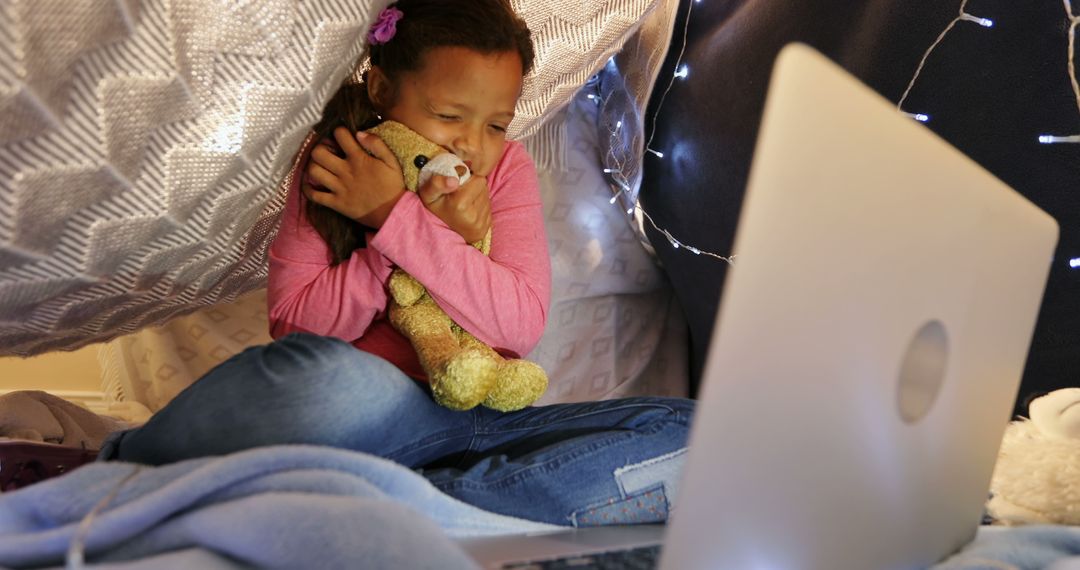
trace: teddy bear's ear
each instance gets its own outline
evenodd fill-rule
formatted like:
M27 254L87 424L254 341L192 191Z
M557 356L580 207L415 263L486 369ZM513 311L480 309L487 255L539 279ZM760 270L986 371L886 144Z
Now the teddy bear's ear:
M1042 390L1043 391L1038 391L1028 394L1023 400L1022 405L1023 409L1030 409L1030 405L1032 401L1048 394L1050 391Z

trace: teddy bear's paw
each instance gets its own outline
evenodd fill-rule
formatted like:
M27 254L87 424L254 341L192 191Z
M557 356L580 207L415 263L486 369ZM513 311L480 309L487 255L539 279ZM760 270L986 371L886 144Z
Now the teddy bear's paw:
M505 412L519 410L531 404L541 397L547 388L548 378L543 368L531 361L517 359L506 361L500 369L496 385L482 402L485 407Z
M410 275L401 269L395 269L391 275L388 286L389 291L394 300L401 306L406 307L410 307L419 301L426 291L423 285Z
M499 368L499 363L488 354L478 350L468 349L458 353L448 360L439 372L432 374L431 383L433 394L436 402L445 407L456 410L468 410L482 403L496 385Z
M1080 388L1065 388L1053 391L1032 401L1029 406L1029 416L1032 422L1044 436L1065 441L1080 442Z

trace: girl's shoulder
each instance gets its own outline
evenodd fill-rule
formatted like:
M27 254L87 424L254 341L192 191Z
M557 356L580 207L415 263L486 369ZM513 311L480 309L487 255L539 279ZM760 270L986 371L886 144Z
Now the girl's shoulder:
M525 148L524 144L518 140L507 140L505 149L504 150L503 158L504 160L507 156L519 154L528 157L528 153Z
M515 177L523 175L535 177L535 163L521 141L511 140L506 143L502 156L494 168L490 177L493 181L505 177Z

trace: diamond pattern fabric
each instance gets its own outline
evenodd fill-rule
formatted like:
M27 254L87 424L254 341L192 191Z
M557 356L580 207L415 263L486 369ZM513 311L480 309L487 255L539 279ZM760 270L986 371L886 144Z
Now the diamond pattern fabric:
M283 205L285 178L300 144L327 99L356 64L369 23L387 2L368 0L11 0L0 4L0 354L28 355L103 341L215 303L230 301L265 284L267 251ZM528 79L511 135L520 136L536 131L546 116L562 107L628 36L653 5L653 0L514 0L536 36L537 68Z

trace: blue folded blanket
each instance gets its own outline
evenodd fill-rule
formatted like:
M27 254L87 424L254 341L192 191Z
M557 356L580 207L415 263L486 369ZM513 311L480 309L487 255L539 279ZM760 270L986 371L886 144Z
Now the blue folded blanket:
M151 468L116 462L89 464L67 475L0 496L0 568L61 567L78 528L95 506L108 501L91 521L84 537L86 560L101 569L240 568L370 568L451 569L475 567L450 537L547 530L555 527L482 511L442 494L417 473L392 462L362 453L315 446L277 446ZM1080 528L1063 526L981 527L974 541L932 570L1080 569Z
M1074 569L1080 570L1080 528L1068 526L1038 525L1036 526L1008 527L986 526L980 528L975 539L955 555L934 566L931 570L1040 570L1052 567L1056 570Z
M400 465L370 455L331 448L298 445L270 447L152 468L119 462L96 463L12 493L0 495L0 566L10 568L62 566L79 524L103 499L108 501L91 521L85 536L85 559L97 568L230 568L245 567L286 568L475 568L474 564L449 537L468 536L551 529L555 527L486 512L444 495L420 475Z

